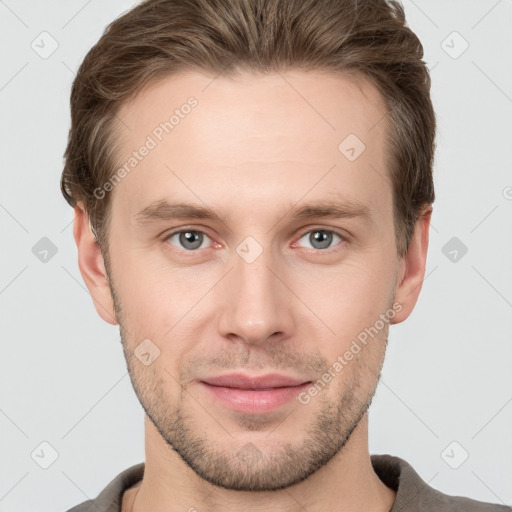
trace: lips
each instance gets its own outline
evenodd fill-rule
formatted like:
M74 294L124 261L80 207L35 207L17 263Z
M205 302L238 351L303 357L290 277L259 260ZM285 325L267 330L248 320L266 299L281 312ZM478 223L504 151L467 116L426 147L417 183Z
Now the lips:
M211 377L201 380L209 385L230 388L234 388L244 390L263 391L278 388L300 386L310 381L303 379L277 374L269 374L261 376L250 376L238 373L227 374L215 377Z
M235 412L253 415L260 415L274 412L285 406L290 406L299 393L308 387L312 383L303 379L277 374L269 374L261 376L250 376L239 373L233 373L204 379L199 382L199 387L219 404Z

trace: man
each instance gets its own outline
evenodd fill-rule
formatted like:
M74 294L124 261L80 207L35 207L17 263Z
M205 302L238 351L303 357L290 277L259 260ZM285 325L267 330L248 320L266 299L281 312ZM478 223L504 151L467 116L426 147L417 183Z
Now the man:
M113 22L82 63L71 92L72 122L61 189L76 213L74 228L81 272L101 318L118 326L134 391L145 411L146 461L122 472L93 500L74 507L71 511L311 511L496 511L510 508L444 494L427 485L403 458L368 454L368 411L380 377L390 325L406 320L416 304L424 277L434 190L432 172L436 121L429 95L430 83L419 40L405 24L403 9L397 2L341 0L147 0Z

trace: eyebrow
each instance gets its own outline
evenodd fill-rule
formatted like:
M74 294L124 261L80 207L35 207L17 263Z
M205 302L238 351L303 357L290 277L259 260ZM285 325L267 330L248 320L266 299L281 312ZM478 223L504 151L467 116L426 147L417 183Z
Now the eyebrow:
M204 206L182 202L172 203L163 198L150 204L134 216L137 225L153 224L162 221L196 219L205 219L224 223L228 215L228 211L222 208L217 211ZM345 198L339 201L327 200L317 200L306 204L298 205L292 204L285 210L289 212L285 214L280 218L290 217L297 220L316 218L337 219L360 218L367 222L373 221L372 210L368 205L357 200Z

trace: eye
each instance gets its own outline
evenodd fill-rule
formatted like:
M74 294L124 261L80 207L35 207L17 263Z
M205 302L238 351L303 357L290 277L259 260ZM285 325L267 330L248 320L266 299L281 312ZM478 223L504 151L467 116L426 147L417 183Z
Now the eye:
M196 230L182 230L170 234L165 240L170 241L173 245L177 245L171 241L174 238L176 238L178 244L178 248L193 252L197 249L203 248L203 242L209 238L206 234L200 231Z
M302 237L298 240L306 239L309 244L310 242L312 249L320 250L329 249L334 237L336 237L341 241L343 241L342 236L333 231L324 229L314 229L302 235Z
M175 246L187 252L196 252L197 249L207 248L210 237L200 230L188 229L172 232L164 239ZM343 237L334 231L325 229L315 229L304 233L295 245L299 244L300 241L304 239L310 244L309 248L322 251L329 248L335 239L338 238L340 242L344 241Z

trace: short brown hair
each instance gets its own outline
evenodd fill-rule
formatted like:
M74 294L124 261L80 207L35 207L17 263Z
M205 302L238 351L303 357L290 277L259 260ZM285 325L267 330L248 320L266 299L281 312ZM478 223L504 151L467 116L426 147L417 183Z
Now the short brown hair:
M290 69L314 69L340 72L368 79L382 93L387 110L388 175L392 184L395 234L398 255L403 256L407 251L414 226L424 209L434 202L433 168L436 122L430 95L430 75L423 59L423 48L418 38L406 25L403 7L397 1L371 0L146 0L111 23L83 61L72 86L71 99L71 124L61 180L61 191L71 207L82 201L104 256L108 253L108 229L111 212L110 194L99 200L93 191L108 181L115 171L115 127L120 124L116 118L121 105L152 81L186 69L231 76L244 71L268 73Z

